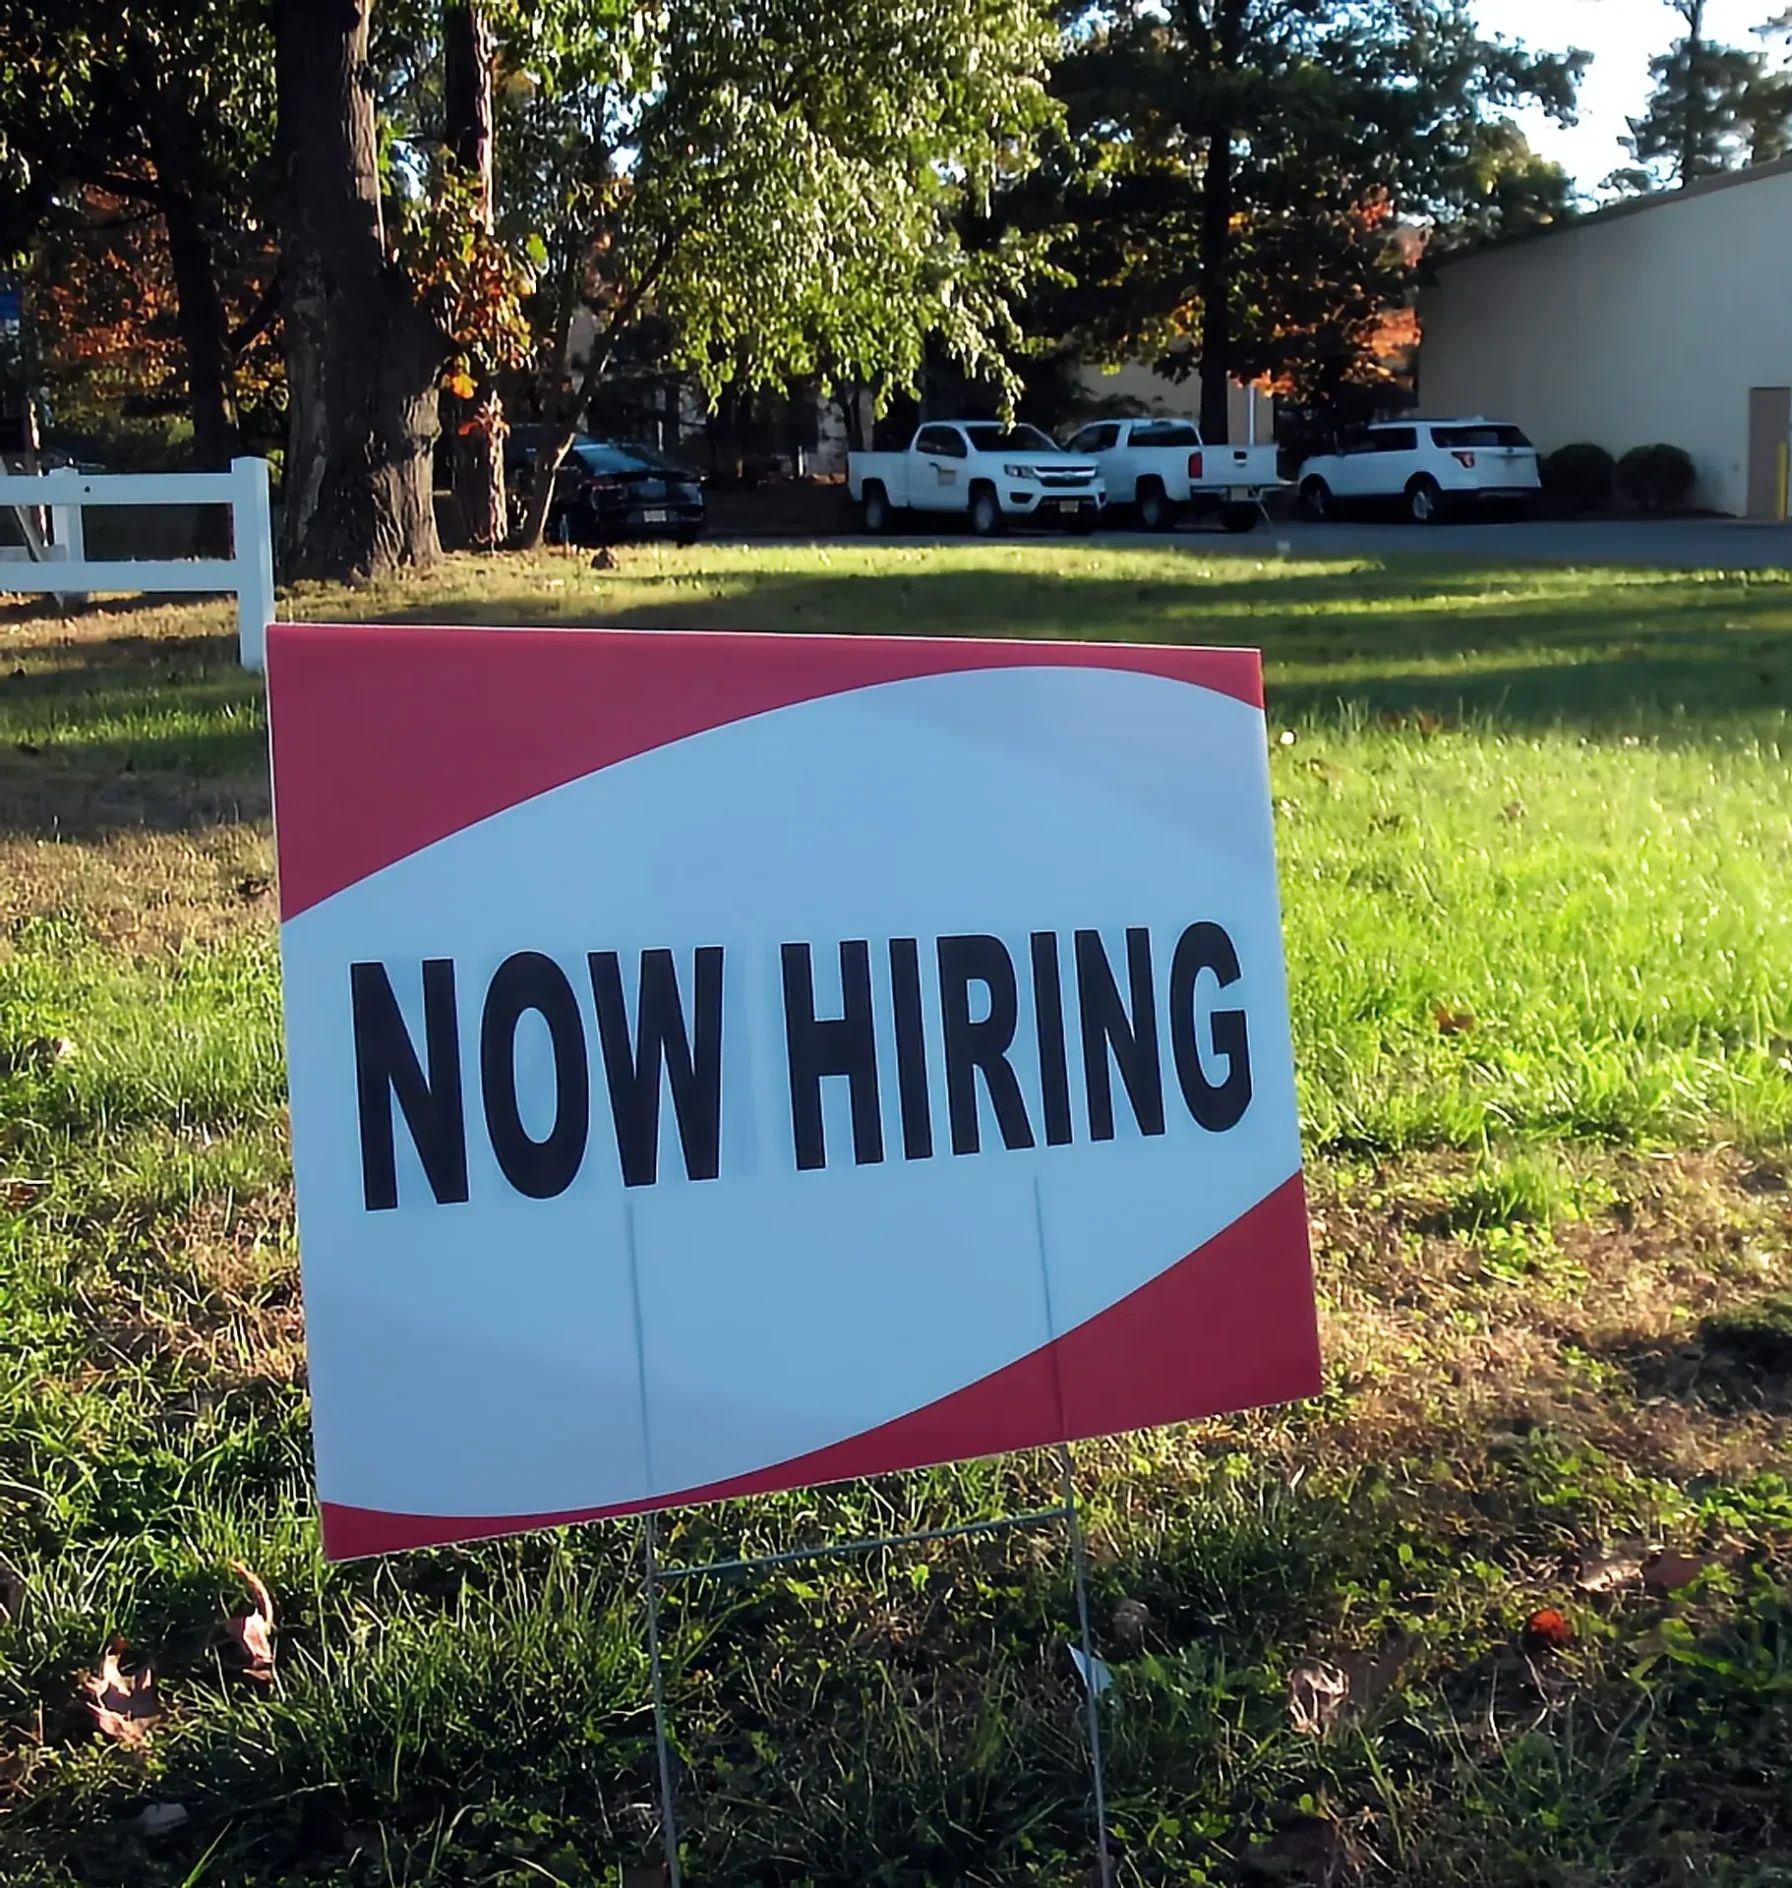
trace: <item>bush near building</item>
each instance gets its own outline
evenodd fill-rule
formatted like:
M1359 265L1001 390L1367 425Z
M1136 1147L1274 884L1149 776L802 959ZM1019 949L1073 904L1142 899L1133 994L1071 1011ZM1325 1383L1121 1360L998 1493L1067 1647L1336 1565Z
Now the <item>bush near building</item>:
M1540 467L1544 492L1558 507L1572 514L1598 510L1612 501L1617 466L1612 454L1596 444L1582 442L1565 445L1547 456Z
M1692 492L1696 477L1692 459L1683 449L1663 442L1630 449L1616 462L1616 483L1621 495L1644 510L1657 511L1685 504Z

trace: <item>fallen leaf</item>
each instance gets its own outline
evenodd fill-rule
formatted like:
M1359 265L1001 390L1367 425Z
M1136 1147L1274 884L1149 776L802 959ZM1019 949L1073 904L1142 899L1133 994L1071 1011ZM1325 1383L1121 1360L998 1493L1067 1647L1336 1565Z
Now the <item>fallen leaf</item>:
M189 1813L184 1805L177 1802L150 1803L135 1817L129 1819L124 1826L132 1833L150 1839L171 1833L185 1825L189 1819Z
M1515 800L1506 804L1502 809L1501 818L1509 823L1516 823L1526 818L1527 808L1522 800Z
M1666 1594L1680 1591L1691 1585L1712 1563L1702 1558L1669 1550L1655 1555L1642 1570L1643 1583L1651 1593Z
M1112 1670L1102 1658L1085 1654L1079 1646L1068 1644L1067 1649L1075 1669L1085 1685L1098 1697L1108 1690L1113 1682Z
M271 1637L275 1616L274 1604L265 1583L241 1561L231 1561L230 1568L248 1587L255 1606L249 1613L231 1617L226 1624L227 1637L242 1657L246 1676L264 1683L271 1682L274 1666L274 1651Z
M1576 1584L1581 1591L1588 1593L1609 1593L1641 1579L1643 1569L1642 1556L1633 1554L1621 1554L1583 1562Z
M1151 1616L1147 1607L1137 1599L1125 1598L1116 1603L1113 1618L1113 1626L1116 1636L1133 1642L1141 1639L1151 1623Z
M1349 1694L1349 1677L1338 1667L1319 1660L1308 1660L1294 1667L1289 1676L1289 1709L1293 1728L1300 1734L1319 1736L1328 1731L1343 1708Z
M1435 1023L1439 1033L1445 1036L1453 1036L1473 1031L1477 1027L1475 1015L1470 1011L1440 1007L1435 1013Z
M1527 1619L1521 1632L1525 1650L1534 1654L1560 1650L1572 1643L1575 1635L1571 1622L1556 1608L1545 1607L1533 1612Z
M126 1646L121 1636L110 1644L99 1673L85 1676L79 1684L99 1732L117 1742L130 1746L140 1745L162 1714L154 1683L153 1669L148 1665L128 1676L121 1671L118 1661Z

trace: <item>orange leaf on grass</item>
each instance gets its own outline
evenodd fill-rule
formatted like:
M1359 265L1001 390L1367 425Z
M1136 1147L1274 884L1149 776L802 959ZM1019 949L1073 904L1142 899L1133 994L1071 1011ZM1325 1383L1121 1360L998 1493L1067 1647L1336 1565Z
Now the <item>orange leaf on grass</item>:
M113 1638L98 1674L91 1674L80 1680L85 1702L98 1730L112 1740L130 1746L140 1745L162 1713L154 1682L153 1668L146 1666L128 1676L121 1671L118 1660L127 1647L122 1637Z
M241 1561L232 1561L230 1568L248 1587L256 1606L247 1614L232 1617L226 1624L226 1634L243 1658L245 1675L264 1683L271 1681L274 1665L274 1651L271 1637L275 1616L274 1604L265 1583Z
M1476 1018L1471 1011L1440 1007L1435 1013L1435 1023L1440 1035L1452 1036L1472 1032L1476 1026Z
M1560 1650L1572 1643L1574 1636L1572 1624L1561 1611L1551 1606L1534 1611L1525 1622L1522 1635L1525 1649L1533 1653Z

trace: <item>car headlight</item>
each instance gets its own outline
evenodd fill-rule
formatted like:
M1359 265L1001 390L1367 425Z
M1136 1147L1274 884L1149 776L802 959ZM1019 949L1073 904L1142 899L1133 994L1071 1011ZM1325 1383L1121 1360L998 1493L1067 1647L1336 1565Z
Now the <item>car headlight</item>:
M1003 476L1014 479L1027 480L1035 479L1037 475L1035 469L1029 465L1019 464L1004 464L1003 469Z

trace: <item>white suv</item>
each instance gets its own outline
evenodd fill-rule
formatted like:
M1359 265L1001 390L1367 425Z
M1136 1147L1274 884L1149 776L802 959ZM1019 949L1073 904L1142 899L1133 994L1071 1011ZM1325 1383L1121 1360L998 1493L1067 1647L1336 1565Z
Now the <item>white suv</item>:
M1537 452L1518 426L1475 417L1455 420L1405 420L1368 426L1343 435L1336 451L1306 459L1297 478L1300 499L1309 516L1323 519L1349 508L1396 503L1416 523L1437 523L1450 509L1496 505L1522 507L1534 498L1540 487Z

